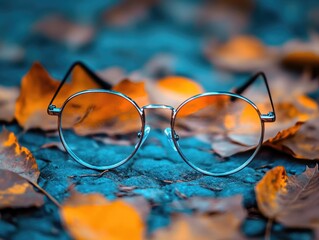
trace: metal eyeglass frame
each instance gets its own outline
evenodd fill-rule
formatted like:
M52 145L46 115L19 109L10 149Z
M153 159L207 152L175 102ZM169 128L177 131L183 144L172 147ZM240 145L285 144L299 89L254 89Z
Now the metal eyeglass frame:
M167 109L171 110L171 117L170 128L165 128L165 133L168 138L169 142L174 149L190 167L204 174L212 176L224 176L238 172L248 165L254 158L261 147L263 142L265 129L264 124L266 122L276 122L276 117L275 110L266 75L262 72L259 72L251 77L245 84L234 90L234 93L221 91L210 92L199 94L188 99L179 105L176 109L172 106L157 104L151 104L141 107L138 106L135 101L122 93L111 90L112 86L100 78L84 64L81 62L75 62L68 70L55 93L48 106L47 111L49 115L58 116L58 127L60 139L65 149L72 158L80 164L91 169L100 170L113 169L125 163L132 158L148 136L150 129L149 127L145 125L145 109ZM259 116L261 127L261 134L260 139L252 155L240 166L232 170L222 173L213 173L202 169L196 166L191 162L187 158L182 152L178 142L178 135L174 132L174 127L176 116L180 109L187 103L200 97L209 96L213 95L225 95L230 97L231 101L235 101L236 99L240 99L246 102L252 106ZM139 141L135 146L134 151L126 158L116 164L104 166L98 166L92 165L84 161L75 154L67 144L62 133L62 114L65 107L69 101L78 96L86 93L104 93L113 94L122 97L131 103L136 109L140 117L142 125L141 131L139 133ZM80 67L97 83L104 89L91 89L78 92L68 97L60 108L56 107L53 102L64 84L67 80L73 70L76 66ZM272 110L266 114L262 114L257 107L252 101L241 95L246 89L256 81L261 76L266 86Z

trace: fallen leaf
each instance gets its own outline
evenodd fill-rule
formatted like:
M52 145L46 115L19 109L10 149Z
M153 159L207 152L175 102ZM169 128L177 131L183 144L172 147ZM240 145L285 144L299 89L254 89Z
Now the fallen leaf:
M23 78L21 84L21 91L16 103L15 117L19 124L21 126L26 130L34 128L39 128L43 130L53 130L57 129L57 123L56 118L52 117L47 114L47 108L50 101L59 85L59 82L50 77L46 70L38 63L34 63L30 70ZM62 106L62 103L71 95L79 91L99 87L80 66L74 68L71 83L66 83L62 88L54 103L58 106Z
M105 94L95 94L92 102L92 94L84 94L71 100L63 112L63 129L74 128L76 133L82 135L100 133L117 134L122 132L126 132L134 130L141 125L140 116L132 104L122 98L116 97L120 102L114 111L105 103L114 100L115 95ZM47 106L59 85L59 82L50 77L49 75L39 63L35 63L27 74L22 78L21 92L16 104L15 116L19 124L26 130L35 128L39 128L45 130L52 130L57 129L57 119L47 114ZM61 89L53 103L56 107L61 107L66 99L73 94L84 90L100 88L102 87L95 82L79 64L73 70L70 83L66 83ZM113 87L113 91L118 91L132 98L141 106L148 104L148 95L144 87L144 82L133 82L127 79L124 79ZM105 123L114 123L119 124L123 127L117 127L112 124ZM139 123L137 124L133 121L133 117ZM114 121L115 118L122 121Z
M20 62L24 59L25 55L25 50L21 47L16 45L8 44L0 42L0 61L8 62L12 63L16 63Z
M149 8L153 6L156 2L156 0L139 0L132 2L128 0L125 0L106 10L103 14L103 19L105 23L105 24L118 27L121 26L125 26L135 24L143 20L148 16Z
M192 239L244 239L240 232L240 227L246 216L246 212L242 205L242 196L236 196L231 198L221 199L208 199L196 197L173 203L175 207L177 207L182 210L189 209L193 210L197 213L191 215L179 214L174 214L173 216L171 225L167 228L160 229L155 232L152 239L160 240L161 239L168 239L177 240L181 239L185 240Z
M289 134L288 136L279 138L279 140L275 139L270 141L269 145L274 148L286 152L296 158L300 159L315 160L319 160L319 121L318 117L313 119L312 119L307 122L303 124L296 125L296 132L293 134Z
M16 137L13 132L10 132L4 128L0 135L0 169L9 170L18 174L22 177L32 182L36 183L40 174L36 161L31 152L26 148L20 145Z
M279 166L267 172L263 179L258 182L255 188L256 196L259 210L261 211L264 216L277 221L288 227L319 229L319 221L318 202L319 194L318 187L319 177L318 164L313 168L307 168L302 174L297 176L295 175L289 176L287 175L284 167Z
M240 194L232 197L226 198L216 198L218 199L203 197L191 197L186 200L182 200L176 201L172 203L173 208L179 211L186 210L184 209L189 209L198 213L204 214L205 213L222 213L231 212L240 219L245 219L246 215L246 210L242 207L243 198Z
M206 48L206 55L211 62L217 66L226 69L234 71L245 72L255 71L259 69L263 69L271 64L276 60L276 56L275 51L267 47L258 39L252 36L241 35L234 37L224 44L219 44L213 43Z
M188 27L194 26L196 28L200 27L202 29L213 32L217 31L222 36L230 36L244 32L251 18L254 2L250 0L231 0L225 1L219 0L217 1L206 1L199 5L188 2L176 2L163 4L170 17L173 21ZM175 10L179 8L179 12Z
M281 64L286 68L292 70L302 71L306 70L310 70L318 72L319 70L318 66L319 64L319 50L318 52L319 35L313 34L308 42L304 42L293 40L285 44L282 49Z
M60 142L48 142L50 143L46 143L41 146L42 149L52 148L56 148L60 150L61 151L65 152L66 151L62 143Z
M81 195L83 194L73 192L71 196L63 205L60 211L64 226L75 239L143 239L145 232L145 226L142 218L134 207L122 200L116 200L112 202L108 201L101 194L97 194Z
M3 121L10 122L14 119L15 103L19 95L19 89L15 87L1 87L0 85L0 105L1 111L0 120Z
M183 102L187 99L193 96L205 92L201 85L190 79L185 77L177 76L167 76L155 82L150 81L146 82L147 86L147 90L150 96L151 102L155 104L166 104L175 107L179 106Z
M280 78L272 82L272 92L276 114L276 123L265 124L264 142L268 145L272 146L278 149L276 145L280 140L292 137L297 133L302 124L314 118L318 113L318 104L312 99L305 95L310 89L307 87L312 86L312 90L317 87L317 83L310 82L309 86L299 88L300 83L289 80L285 78ZM243 126L235 128L236 131L228 132L224 138L218 139L213 146L213 150L223 157L231 156L237 153L246 151L254 148L252 144L252 147L248 147L249 143L256 143L260 137L260 125L256 122L254 125L251 120L254 112L248 111L253 109L248 108L242 112L241 117L236 120L233 120L235 126ZM263 92L259 89L253 87L246 90L243 95L255 102L261 113L268 113L270 110L268 95ZM306 78L300 81L304 83L309 81ZM248 126L244 126L251 122ZM233 114L231 118L235 117ZM249 138L246 137L248 133Z
M50 16L46 17L35 24L33 28L35 32L39 33L43 35L52 40L63 43L72 48L77 48L87 44L92 40L95 34L95 31L93 27L88 25L81 25L77 23L73 23L61 16L55 15Z
M149 104L149 99L148 94L146 91L146 89L145 82L141 81L137 82L130 81L129 79L125 79L123 80L114 86L113 86L112 90L120 92L124 94L132 99L141 107L146 105Z
M0 209L7 208L16 208L39 207L44 204L43 195L34 191L33 187L27 180L16 173L5 169L0 169Z

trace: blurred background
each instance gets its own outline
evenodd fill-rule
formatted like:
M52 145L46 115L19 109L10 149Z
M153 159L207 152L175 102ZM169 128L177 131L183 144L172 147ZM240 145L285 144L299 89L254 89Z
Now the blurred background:
M141 75L153 77L170 74L186 76L201 83L207 91L222 85L231 86L240 82L249 74L258 70L269 71L286 70L298 73L308 71L315 76L319 62L319 38L317 34L319 27L319 2L315 0L302 1L296 0L220 0L212 1L178 0L174 1L164 0L85 1L72 1L58 0L52 1L20 0L12 1L0 0L0 85L17 85L34 61L39 61L56 79L61 79L68 66L78 59L85 62L95 70L103 73L110 67L115 67L108 76L129 75L137 71Z

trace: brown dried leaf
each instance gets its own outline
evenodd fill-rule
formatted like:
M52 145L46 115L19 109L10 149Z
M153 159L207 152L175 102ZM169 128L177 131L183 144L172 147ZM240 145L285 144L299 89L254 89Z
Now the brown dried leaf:
M44 204L43 195L34 191L33 187L26 179L11 171L3 169L0 169L0 209L7 208L21 208L34 207L32 206L39 207Z
M307 122L301 126L296 127L298 128L295 134L274 141L270 141L270 146L288 153L294 157L300 159L315 160L319 160L319 121L318 117L313 119L312 119Z
M75 48L80 47L88 43L93 39L95 32L92 26L86 25L82 25L75 23L73 23L61 16L56 15L52 15L45 18L36 23L34 27L34 31L44 35L48 38L58 42L64 43L70 47Z
M17 97L18 99L19 93L19 89L14 87L8 88L10 87L1 87L0 85L0 110L1 108L0 121L2 121L11 122L14 118L15 104Z
M318 164L313 168L308 168L300 175L287 176L285 169L280 166L273 169L266 173L262 180L257 184L255 189L258 206L261 212L267 217L278 221L288 227L319 229L319 212L318 210L319 188L318 184L319 180Z
M302 90L298 87L300 83L291 81L284 78L281 78L271 84L273 91L272 90L277 119L275 123L267 124L265 126L264 142L271 146L276 147L276 143L285 138L289 138L297 133L302 124L314 118L318 112L318 104L313 100L305 95L304 94L310 89L303 87ZM220 155L224 157L231 156L237 153L249 150L246 145L248 140L242 132L232 132L223 139L221 139L213 145L213 149ZM269 100L268 96L259 90L254 88L250 88L244 93L246 98L247 97L256 103L261 113L266 113L270 111ZM249 133L255 143L260 136L258 123L255 127L250 125ZM248 119L250 113L246 112L243 116L237 124L243 126ZM292 90L294 85L299 90ZM314 86L311 82L311 86L314 87ZM302 80L303 83L306 80Z
M55 148L59 149L59 150L64 152L66 151L62 143L60 142L51 142L44 144L40 147L43 149L51 148Z
M159 240L160 239L181 239L185 240L192 239L243 239L243 238L240 232L240 225L246 216L246 212L242 206L242 196L235 196L235 197L223 199L214 199L192 198L185 201L174 202L175 207L190 208L198 212L200 212L192 215L177 214L173 215L172 223L168 228L160 229L154 233L153 239ZM212 214L198 214L200 213L211 213Z
M60 212L64 225L71 235L76 239L142 239L144 235L145 226L141 216L134 207L122 200L118 200L111 202L107 200L100 194L96 194L82 195L83 194L73 192L71 196L63 205Z
M40 174L36 161L31 152L27 148L20 146L18 141L16 137L13 132L10 132L5 129L3 129L0 135L0 169L9 170L16 173L30 181L36 183Z
M319 39L319 35L313 35L309 42L303 42L294 40L289 42L285 44L282 51L281 64L288 69L300 71L304 71L305 69L310 70L319 71L319 54L318 47Z
M245 219L246 215L247 215L245 210L242 205L243 199L242 195L237 195L232 197L226 198L222 198L218 199L199 197L192 197L188 199L183 201L183 200L176 201L172 203L173 207L179 210L188 209L190 209L198 213L204 214L205 213L220 213L231 212L241 220Z
M133 2L133 1L126 0L121 2L113 7L108 9L103 15L103 19L105 23L105 24L115 26L125 26L134 24L138 22L139 22L147 17L149 8L155 4L157 0L138 0Z

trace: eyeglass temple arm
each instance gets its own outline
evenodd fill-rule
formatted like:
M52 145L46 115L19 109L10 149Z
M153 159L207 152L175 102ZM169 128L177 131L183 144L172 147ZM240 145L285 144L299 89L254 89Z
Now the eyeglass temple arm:
M108 83L103 80L98 76L86 65L82 62L80 61L76 61L71 65L59 85L58 88L52 98L50 102L48 107L48 111L50 111L50 107L51 109L53 105L52 104L54 100L67 80L69 77L71 73L76 66L79 66L86 71L87 74L97 83L103 88L108 90L112 88L112 85Z
M247 89L260 77L262 78L265 84L268 94L271 105L272 111L266 114L262 114L261 116L264 121L269 122L275 122L276 120L276 115L274 106L270 90L267 78L264 72L259 72L254 75L246 82L241 86L235 89L234 92L235 93L240 95Z

